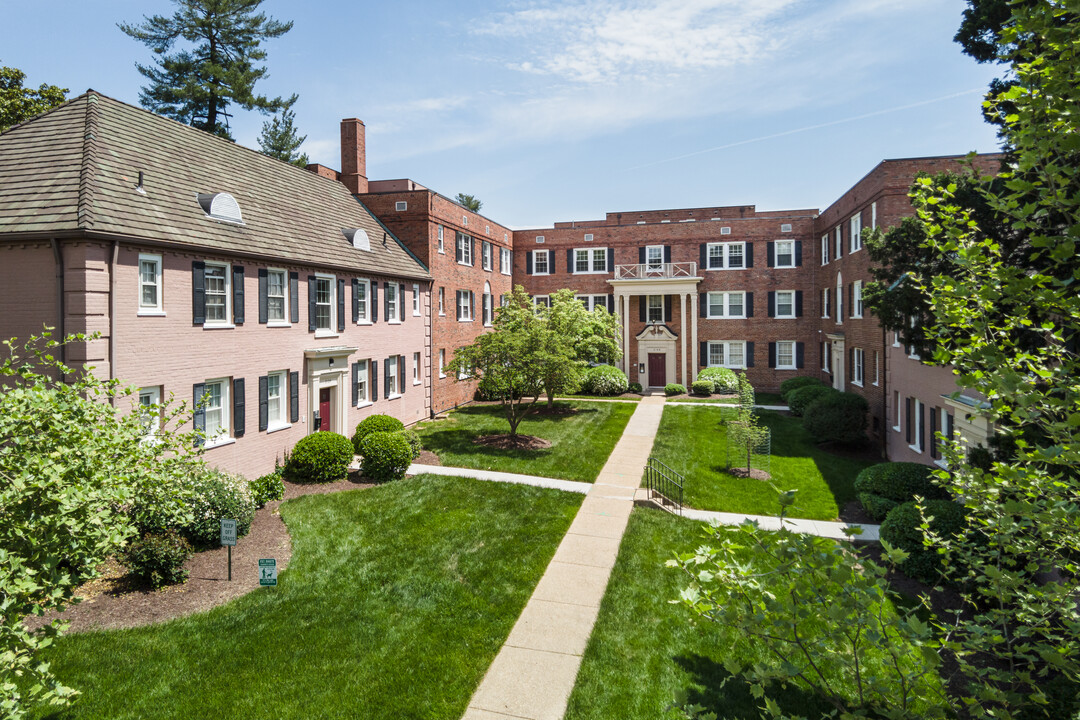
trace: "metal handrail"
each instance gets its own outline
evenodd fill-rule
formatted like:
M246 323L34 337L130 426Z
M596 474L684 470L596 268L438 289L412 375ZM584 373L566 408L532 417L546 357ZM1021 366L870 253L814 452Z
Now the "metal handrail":
M649 499L657 503L663 508L682 515L684 478L679 474L654 457L650 457L645 468L644 486L649 491Z
M623 265L617 265L615 269L615 279L655 279L692 278L697 276L697 262L683 262L675 263Z

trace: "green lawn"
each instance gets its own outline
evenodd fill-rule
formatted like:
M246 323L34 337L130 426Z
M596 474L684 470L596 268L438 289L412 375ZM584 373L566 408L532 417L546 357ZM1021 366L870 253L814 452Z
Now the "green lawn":
M621 435L636 406L630 403L568 402L558 401L556 408L577 408L575 413L549 415L531 415L518 426L519 434L538 436L553 442L550 448L539 450L503 450L476 444L474 440L479 436L509 433L509 426L500 405L470 405L452 412L447 419L421 423L415 428L422 440L424 448L436 453L444 465L524 474L588 482L594 481Z
M534 488L424 475L370 489L301 497L280 508L292 536L294 555L277 588L261 589L210 612L160 625L130 630L84 633L63 638L49 655L59 679L84 693L69 711L36 717L133 719L150 718L413 718L458 720L539 580L580 505L582 496Z
M733 408L683 407L669 403L665 408L652 454L685 477L684 500L686 505L697 509L753 514L774 515L778 513L777 494L772 485L781 490L798 489L795 504L788 514L793 517L835 521L842 506L854 497L853 483L858 472L871 463L835 455L818 447L803 428L800 419L769 411L760 411L760 418L772 431L771 483L747 478L737 478L725 472L727 453L726 428L719 422L724 415L731 416Z
M734 396L722 397L700 397L684 396L672 400L672 402L699 403L706 403L732 405L738 404L738 398ZM755 402L759 405L779 405L786 406L787 404L778 393L755 392Z
M643 396L635 394L626 394L628 395L610 396L586 395L568 395L570 396L556 395L557 399L568 400L573 400L592 399L614 401L639 402Z

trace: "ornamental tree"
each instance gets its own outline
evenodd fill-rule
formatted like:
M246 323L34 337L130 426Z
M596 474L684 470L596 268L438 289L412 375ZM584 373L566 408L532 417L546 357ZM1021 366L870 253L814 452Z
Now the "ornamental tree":
M65 101L68 89L42 83L36 90L22 85L26 74L17 68L0 66L0 133L10 127L51 109Z
M571 392L581 385L582 374L590 363L613 363L621 357L619 345L619 326L617 318L602 307L596 307L590 313L571 289L561 289L550 295L550 307L540 306L536 310L552 332L549 336L551 359L545 366L543 384L550 408L556 395Z

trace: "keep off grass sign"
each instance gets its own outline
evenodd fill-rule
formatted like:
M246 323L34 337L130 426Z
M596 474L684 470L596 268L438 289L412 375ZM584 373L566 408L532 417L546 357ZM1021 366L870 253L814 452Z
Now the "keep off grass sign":
M221 545L226 546L235 546L237 543L237 521L230 519L221 519Z
M258 559L259 575L259 582L260 586L277 586L277 571L275 559Z

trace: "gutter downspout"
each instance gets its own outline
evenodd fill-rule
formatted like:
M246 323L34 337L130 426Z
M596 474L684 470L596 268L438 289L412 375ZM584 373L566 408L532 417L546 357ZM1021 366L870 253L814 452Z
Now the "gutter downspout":
M109 380L116 379L115 361L116 353L115 330L115 278L116 266L118 258L119 240L113 240L112 249L109 264L109 300L108 304L109 318ZM110 396L110 402L115 406L115 398Z
M66 334L64 320L65 313L64 302L64 271L62 254L57 239L51 238L51 245L56 265L55 272L57 291L57 328L60 341L61 339L60 352L60 361L66 364L66 344L62 342Z

